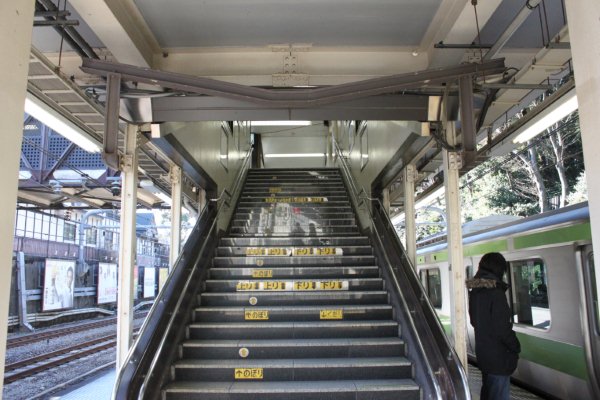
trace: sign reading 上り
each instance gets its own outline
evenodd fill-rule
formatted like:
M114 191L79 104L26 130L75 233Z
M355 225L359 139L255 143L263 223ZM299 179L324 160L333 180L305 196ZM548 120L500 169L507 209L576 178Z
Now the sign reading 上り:
M267 310L248 310L246 311L245 312L245 320L268 320L269 318L269 311Z
M262 290L269 291L285 291L287 288L287 282L283 281L263 281L265 282L261 282Z
M274 247L270 248L260 247L250 247L246 249L246 256L288 256L292 253L291 249L285 248L280 248Z
M254 291L259 290L259 282L251 281L238 281L236 285L236 291Z
M235 368L234 375L235 379L263 379L263 368Z
M320 310L320 319L325 320L339 320L343 319L343 310L341 309L323 309L325 310Z
M282 188L280 187L270 187L269 189L269 193L280 193L282 190Z

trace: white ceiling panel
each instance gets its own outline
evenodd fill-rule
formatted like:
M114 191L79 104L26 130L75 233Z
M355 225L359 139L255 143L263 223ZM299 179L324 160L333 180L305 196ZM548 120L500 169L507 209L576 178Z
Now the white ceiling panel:
M162 47L168 48L177 47L261 46L280 43L311 43L316 46L414 46L419 44L442 0L315 0L295 1L253 0L186 0L172 1L134 0L136 4Z

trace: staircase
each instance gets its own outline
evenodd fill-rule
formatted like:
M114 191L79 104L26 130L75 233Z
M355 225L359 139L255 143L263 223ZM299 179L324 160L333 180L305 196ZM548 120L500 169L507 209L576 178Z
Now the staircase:
M307 170L264 170L250 170L227 236L219 243L208 278L199 294L185 340L180 345L179 358L171 367L171 381L163 390L163 399L173 400L194 399L293 399L312 400L421 399L421 389L415 382L413 364L405 357L405 344L400 336L401 329L397 322L368 237L360 235L344 184L338 171L333 169Z

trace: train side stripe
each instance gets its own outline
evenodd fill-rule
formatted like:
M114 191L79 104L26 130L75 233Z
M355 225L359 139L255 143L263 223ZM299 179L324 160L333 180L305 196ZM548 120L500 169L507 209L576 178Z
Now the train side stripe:
M521 344L522 351L519 356L527 360L587 381L588 375L584 350L582 347L545 339L524 334L517 332L517 336Z
M464 251L463 249L464 256L468 256L479 255L484 254L490 252L500 252L508 250L508 244L507 240L497 240L489 242L464 246Z
M576 241L577 240L591 240L591 226L589 222L588 223L578 224L578 225L555 229L549 231L530 234L526 235L518 236L513 239L514 249L520 249L534 247L551 244Z

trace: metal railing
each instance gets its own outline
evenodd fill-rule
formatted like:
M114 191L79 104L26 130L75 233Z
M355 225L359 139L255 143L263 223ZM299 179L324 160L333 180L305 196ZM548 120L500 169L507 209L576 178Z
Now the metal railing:
M251 148L242 161L239 171L230 189L222 192L218 199L207 204L202 211L197 223L176 262L173 269L141 328L140 332L119 372L111 399L158 399L161 395L161 387L168 381L170 368L177 355L177 346L183 338L192 308L196 303L195 299L202 283L206 278L210 261L219 238L218 219L239 195L248 170L251 153Z
M363 230L370 231L377 257L384 267L383 271L390 288L393 305L399 309L398 318L403 327L403 335L409 343L408 350L409 356L423 368L415 368L415 378L423 389L423 399L471 399L466 374L454 350L447 337L434 309L431 304L411 263L380 200L369 196L367 191L354 179L351 169L337 142L333 140L336 159L349 189L349 195L357 213L365 213L367 218L358 218L362 221L368 221L368 226L362 226Z

